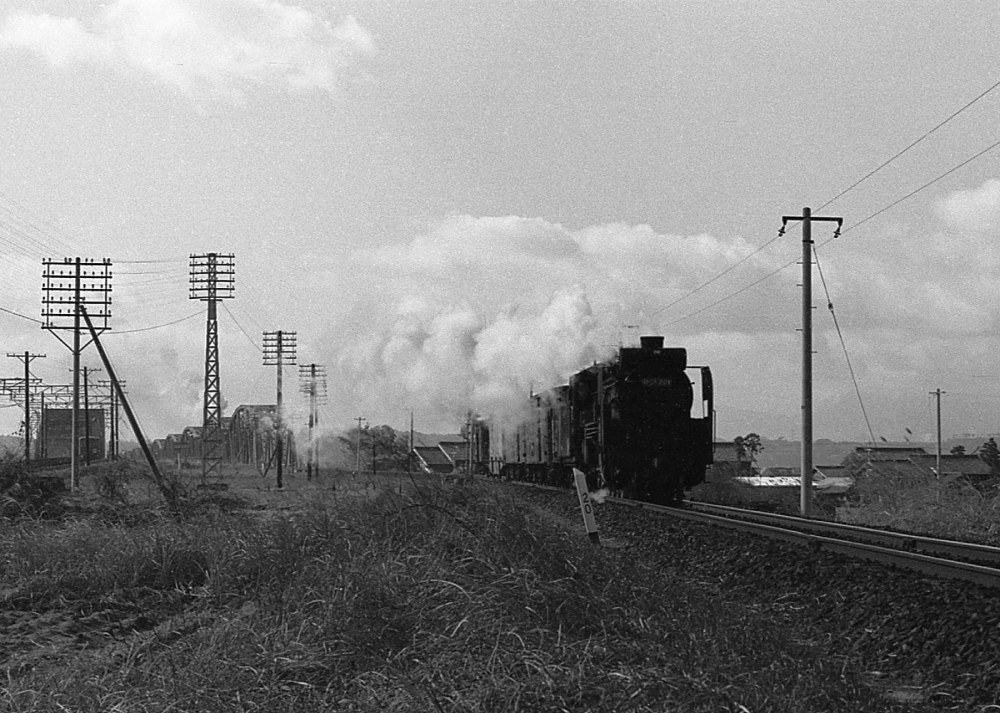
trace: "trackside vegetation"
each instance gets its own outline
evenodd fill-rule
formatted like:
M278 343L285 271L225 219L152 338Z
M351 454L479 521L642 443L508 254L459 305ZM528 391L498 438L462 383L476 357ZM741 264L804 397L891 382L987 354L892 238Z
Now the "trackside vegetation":
M180 514L128 503L119 490L88 512L70 507L61 518L10 517L0 523L0 624L10 634L0 646L5 685L0 697L2 711L630 711L885 711L887 702L819 644L753 608L715 596L711 583L685 583L624 550L598 548L546 520L507 491L470 483L417 483L400 478L401 485L363 496L339 488L294 509L274 512L219 493L202 503L190 498Z

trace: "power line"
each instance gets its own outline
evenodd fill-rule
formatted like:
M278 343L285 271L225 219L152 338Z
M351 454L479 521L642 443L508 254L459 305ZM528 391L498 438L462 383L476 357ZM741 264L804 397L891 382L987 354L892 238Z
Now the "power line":
M141 260L117 260L115 264L155 264L178 263L187 263L187 260L183 258L178 258L176 259Z
M668 309L700 291L733 270L737 267L756 255L784 235L785 230L784 225L775 237L765 243L752 252L741 259L719 274L677 299L663 307L651 313L650 316L654 316Z
M835 313L833 304L825 278L819 260L815 244L813 250L816 265L827 300L827 305L831 315L845 358L864 419L870 435L871 441L874 442L875 438L860 389L858 381L855 374L841 329Z
M42 324L44 323L40 320L24 315L12 310L0 307L0 311L19 317L26 320L34 322L38 324Z
M225 302L223 302L222 306L233 321L240 330L257 350L263 353L263 349L256 343L250 335L236 319L232 312L229 309Z
M880 171L917 145L990 93L1000 86L1000 79L987 89L910 144L835 196L818 208L817 212L825 208Z
M177 324L201 315L200 309L199 311L182 318L166 323L153 326L128 330L108 332L112 335L118 335L149 331Z
M833 203L889 165L985 97L1000 87L1000 79L985 90L901 150L843 190L816 210L817 213ZM772 244L783 234L780 230L778 235L769 240L751 253L702 284L663 307L653 312L651 316L658 314L683 301L716 281ZM1000 143L997 142L928 183L861 221L844 230L842 234L851 230L887 211L972 161L997 147ZM743 292L794 263L793 261L748 286L704 308L684 317L680 321L700 313ZM819 246L827 244L828 240Z
M860 221L843 230L841 234L844 234L864 224L929 187L968 164L1000 146L1000 141L997 141L974 155L966 159L957 165L916 189L910 192ZM831 241L827 239L820 247Z
M997 141L924 184L858 222L839 232L841 236L857 228L905 201L975 160L1000 146L1000 141ZM668 327L702 313L743 293L763 282L798 262L799 260L795 259L786 263L743 288L724 297L698 310L666 324L664 327ZM823 247L838 237L836 235L816 245L816 249ZM774 238L761 248L774 242L777 238Z

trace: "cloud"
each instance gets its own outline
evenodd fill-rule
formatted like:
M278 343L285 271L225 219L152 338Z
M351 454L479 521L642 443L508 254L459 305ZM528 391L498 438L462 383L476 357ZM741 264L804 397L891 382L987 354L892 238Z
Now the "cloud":
M980 232L994 229L1000 222L1000 179L989 179L976 189L957 191L939 203L937 207L938 214L953 226L964 230Z
M139 72L181 89L184 93L209 92L242 102L249 86L285 87L293 90L335 92L338 74L356 54L372 51L372 36L349 15L335 25L312 11L271 0L115 0L89 21L38 14L10 14L0 29L0 47L19 48L35 52L59 67L80 64L102 65Z
M612 354L618 342L635 343L641 334L663 334L669 345L687 347L690 363L711 366L716 376L721 435L755 424L772 435L797 433L800 306L799 269L796 265L692 318L678 320L746 287L791 261L799 249L795 240L752 254L756 247L740 236L670 235L644 225L602 224L576 229L536 218L454 215L407 241L387 247L336 255L307 282L337 286L338 299L326 301L321 324L308 328L318 360L330 365L329 425L340 427L361 414L373 422L402 424L414 408L419 429L455 429L470 408L484 414L510 412L525 402L527 395L565 382L573 372ZM910 411L902 394L921 399L927 377L950 389L948 372L958 363L971 372L1000 346L993 327L1000 304L990 263L967 257L957 262L942 262L939 234L914 231L904 237L909 250L880 252L871 245L848 240L822 252L823 272L875 428L890 413ZM859 436L866 433L837 333L827 312L817 275L814 327L816 410L825 434ZM691 296L691 292L747 256L738 268Z
M469 408L484 414L508 413L521 407L528 393L564 383L570 374L612 353L619 340L635 341L640 334L670 334L665 326L677 313L652 313L753 250L741 237L723 241L707 235L693 237L659 234L644 225L607 224L576 230L537 218L453 215L406 243L334 257L327 274L311 277L310 283L338 285L341 298L324 313L324 334L313 346L331 356L331 404L345 412L333 421L345 421L360 414L380 422L397 422L413 407L421 417L442 425L459 423ZM766 256L754 257L747 263L774 269ZM624 335L623 324L640 324L640 330ZM668 340L683 345L684 334L674 331ZM728 324L737 331L743 328L737 319Z

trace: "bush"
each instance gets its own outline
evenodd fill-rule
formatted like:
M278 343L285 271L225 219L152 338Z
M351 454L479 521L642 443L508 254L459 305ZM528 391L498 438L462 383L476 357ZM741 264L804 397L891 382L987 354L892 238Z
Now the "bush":
M60 497L65 490L65 485L61 477L48 476L30 473L25 466L24 462L9 456L0 461L0 517L13 518L24 516L31 517L54 517L62 512Z
M850 502L837 510L837 519L847 523L886 528L953 539L1000 543L1000 498L995 491L982 491L960 481L942 482L930 474L890 473L876 475L858 475Z

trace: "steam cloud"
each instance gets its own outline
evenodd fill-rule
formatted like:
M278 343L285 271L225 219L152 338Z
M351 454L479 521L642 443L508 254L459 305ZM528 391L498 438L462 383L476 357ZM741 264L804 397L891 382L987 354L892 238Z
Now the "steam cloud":
M482 415L509 415L523 408L531 391L539 392L565 382L570 374L612 353L628 322L653 332L661 328L655 319L642 319L643 313L696 284L699 274L689 266L700 261L699 272L750 252L740 239L728 244L707 236L685 237L655 234L648 226L605 225L576 230L535 218L452 216L408 243L359 253L337 264L321 282L342 285L352 300L329 315L335 324L315 346L337 355L331 370L331 407L344 409L337 419L344 423L360 414L379 422L402 423L413 408L422 427L453 430L470 409ZM629 334L626 341L635 342L639 332Z

